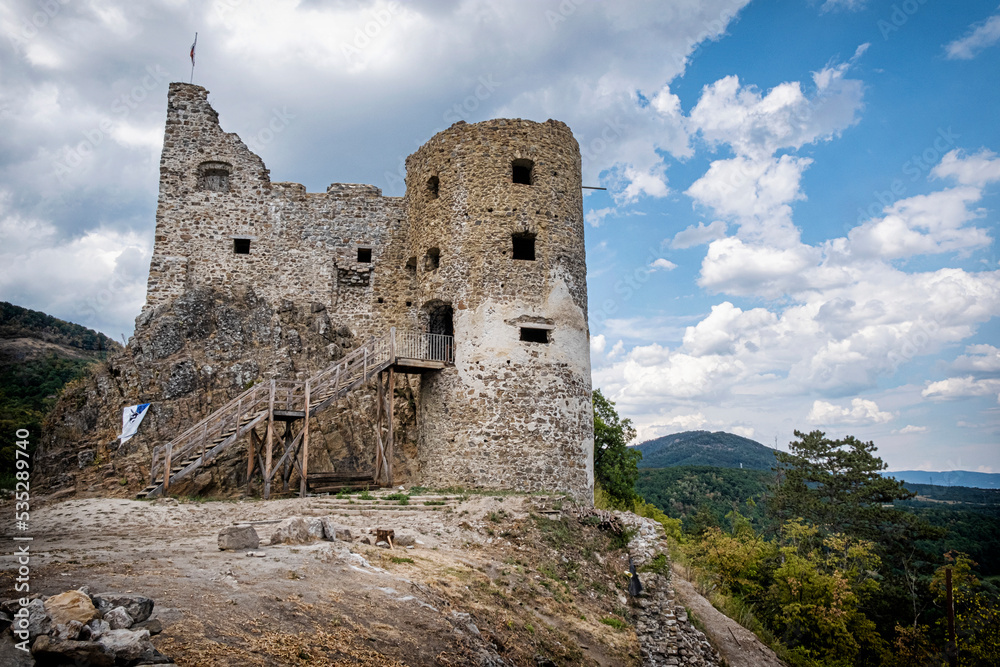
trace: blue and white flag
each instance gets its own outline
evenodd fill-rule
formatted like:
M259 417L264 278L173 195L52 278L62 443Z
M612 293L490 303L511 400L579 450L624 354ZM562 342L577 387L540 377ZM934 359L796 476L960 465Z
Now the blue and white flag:
M148 403L123 408L123 421L122 434L118 437L123 444L134 435L143 419L150 404Z

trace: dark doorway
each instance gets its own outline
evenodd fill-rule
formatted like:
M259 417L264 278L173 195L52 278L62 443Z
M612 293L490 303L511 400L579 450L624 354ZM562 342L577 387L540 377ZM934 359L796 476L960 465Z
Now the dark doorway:
M454 336L453 313L453 309L451 305L440 301L433 301L426 306L428 317L428 333L441 335Z

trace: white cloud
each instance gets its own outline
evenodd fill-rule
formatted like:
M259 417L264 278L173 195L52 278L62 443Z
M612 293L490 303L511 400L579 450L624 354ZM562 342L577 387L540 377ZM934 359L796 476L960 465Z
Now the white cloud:
M756 430L752 427L738 426L733 426L729 428L729 431L737 435L747 438L752 438Z
M825 0L820 9L821 13L837 11L858 11L864 8L866 4L866 0Z
M845 78L849 64L843 64L822 69L812 74L816 93L810 97L804 95L800 82L784 82L762 95L754 86L741 86L738 77L731 75L704 87L700 98L690 115L691 128L698 131L710 145L729 144L738 155L759 159L769 157L782 148L799 148L804 145L832 138L857 121L857 114L862 105L863 86L860 81Z
M956 370L977 373L1000 373L1000 348L986 344L967 346L965 355L958 356L951 366Z
M727 227L726 223L720 220L715 220L707 226L700 222L696 225L690 226L675 235L670 243L670 247L677 249L684 249L708 243L713 240L724 238Z
M815 267L819 258L819 252L806 246L783 249L761 244L748 245L734 236L711 242L703 262L698 282L700 286L713 292L737 295L757 295L769 298L776 298L794 289L794 285L804 286L801 278L804 273Z
M664 258L658 258L650 264L650 269L653 271L661 270L666 271L671 271L677 268L678 265Z
M613 207L605 207L598 209L590 209L585 214L585 220L590 226L595 228L600 227L606 217L617 215L617 209Z
M928 428L924 426L907 425L902 428L891 431L894 434L906 435L906 434L927 432Z
M703 413L697 412L698 413L682 414L674 416L661 423L658 423L652 426L653 429L666 433L677 431L697 430L708 421Z
M964 36L951 42L944 47L949 59L972 59L980 52L1000 41L1000 15L994 15L983 21L970 27Z
M874 401L855 397L851 402L851 408L841 407L819 399L815 401L806 419L813 424L830 426L839 425L869 425L888 422L894 418L893 413L882 411Z
M812 163L811 159L784 155L779 158L758 158L738 157L713 162L707 173L692 184L685 193L698 203L712 208L715 214L738 221L740 237L786 246L797 242L799 235L791 219L791 203L804 197L799 189L803 171Z
M602 334L590 337L590 350L592 356L599 356L603 354L606 346L606 337Z
M923 254L932 254L988 246L992 241L986 229L966 226L967 222L979 217L980 213L969 209L970 205L981 199L981 190L968 185L903 199L886 208L885 218L868 221L849 231L850 253L862 256L890 258L906 257Z
M934 382L929 382L922 392L923 397L935 400L942 400L989 395L1000 392L1000 379L977 379L972 375L963 377L954 377Z
M980 188L991 182L1000 181L1000 158L992 151L984 149L973 155L968 156L959 148L948 152L931 171L932 176L940 178L953 177L959 184L973 186Z

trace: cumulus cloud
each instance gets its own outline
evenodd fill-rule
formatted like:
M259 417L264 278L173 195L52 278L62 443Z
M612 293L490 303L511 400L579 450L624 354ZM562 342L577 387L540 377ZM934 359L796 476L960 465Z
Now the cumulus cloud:
M904 435L914 433L922 433L928 431L927 427L923 426L907 425L902 428L891 431L893 434L897 434Z
M935 400L945 400L968 397L984 396L1000 392L1000 379L977 379L972 375L961 377L952 377L941 381L929 382L921 394L923 397Z
M950 59L961 59L966 60L974 58L979 53L1000 41L1000 14L996 14L981 22L972 25L964 36L951 42L945 46L946 55Z
M705 244L717 239L724 238L728 224L720 220L715 220L707 226L700 222L695 225L690 226L675 235L670 243L670 247L677 249L684 249Z
M653 271L671 271L677 268L677 264L664 258L656 258L650 265L650 269Z
M1000 348L987 344L966 346L966 354L957 357L951 366L956 370L984 374L1000 373Z
M860 398L856 398L851 401L851 408L838 406L822 400L816 400L806 418L810 423L829 426L844 425L860 426L890 422L895 416L889 412L881 411L874 401Z
M606 338L603 334L599 334L590 338L590 350L592 356L599 356L603 354L606 347Z
M650 428L663 434L679 431L697 430L708 421L704 414L700 412L675 415L663 422L655 424Z
M844 63L814 72L812 83L816 92L806 96L800 82L785 82L773 88L765 95L753 86L742 86L737 76L731 75L703 88L700 99L690 114L691 128L699 133L710 145L728 144L737 154L758 159L769 157L782 148L797 148L818 141L831 139L856 122L862 105L863 87L861 81L845 78L850 64Z
M949 177L953 178L960 184L981 188L987 184L1000 180L1000 158L992 151L984 149L973 155L967 155L959 148L948 152L931 171L932 176L943 178Z

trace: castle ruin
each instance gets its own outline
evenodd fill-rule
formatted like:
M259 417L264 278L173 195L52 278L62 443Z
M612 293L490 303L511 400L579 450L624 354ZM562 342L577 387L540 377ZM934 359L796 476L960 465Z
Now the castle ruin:
M426 485L562 491L589 502L593 492L593 433L580 151L568 127L560 122L499 119L473 124L459 122L436 135L406 159L406 195L388 198L372 185L331 184L324 193L308 193L301 184L271 182L265 164L235 134L224 132L202 86L172 83L169 90L154 244L142 321L194 288L209 287L222 293L248 289L277 308L293 306L324 309L359 341L381 336L392 328L453 336L453 364L419 376L415 415L417 461L410 482Z

